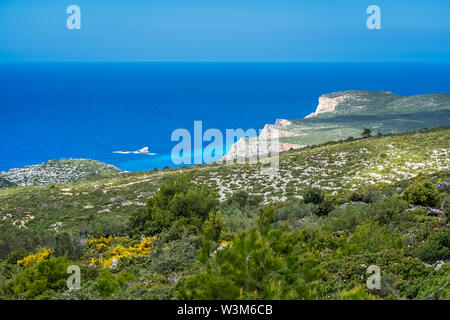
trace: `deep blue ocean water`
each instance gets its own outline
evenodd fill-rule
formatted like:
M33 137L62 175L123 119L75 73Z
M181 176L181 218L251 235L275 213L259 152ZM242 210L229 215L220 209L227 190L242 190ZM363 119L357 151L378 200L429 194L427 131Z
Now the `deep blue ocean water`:
M185 128L193 132L193 120L203 120L203 130L216 127L224 132L226 128L262 129L265 123L274 123L276 118L297 119L315 111L319 95L342 90L387 90L402 95L444 92L450 92L450 64L378 63L14 63L0 65L0 171L44 162L51 159L70 158L89 158L110 163L124 170L136 171L173 166L170 156L171 150L177 143L170 140L173 129ZM113 154L115 150L130 151L139 149L147 145L156 156L137 154Z

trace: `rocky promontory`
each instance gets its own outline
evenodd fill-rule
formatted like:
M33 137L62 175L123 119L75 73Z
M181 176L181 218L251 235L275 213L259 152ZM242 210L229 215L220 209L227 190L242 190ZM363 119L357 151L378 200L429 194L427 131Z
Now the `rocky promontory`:
M0 187L8 187L14 185L22 186L39 185L64 183L68 183L91 178L96 178L105 176L109 176L117 174L122 171L112 165L89 159L62 159L58 160L53 160L37 165L27 166L23 168L12 169L8 171L4 171L0 172Z

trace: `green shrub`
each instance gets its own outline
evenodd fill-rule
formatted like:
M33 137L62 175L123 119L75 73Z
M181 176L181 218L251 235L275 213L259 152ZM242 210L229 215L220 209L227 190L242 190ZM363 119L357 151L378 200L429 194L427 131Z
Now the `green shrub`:
M395 233L391 233L385 228L373 222L367 222L358 226L357 226L355 231L348 239L348 247L343 250L348 254L350 253L373 252L378 252L384 248L388 248L399 249L403 247L403 241L400 235Z
M450 207L449 207L445 210L444 214L446 217L448 221L449 223L450 221Z
M403 194L403 198L411 204L415 205L428 206L432 207L436 205L438 200L438 191L436 187L432 182L428 181L422 182L417 182L410 186L405 190Z
M314 211L315 214L319 216L326 216L333 210L335 205L334 204L333 200L329 198L324 198L324 199L318 206Z
M102 271L99 278L97 282L97 288L101 295L101 296L105 298L113 294L117 294L121 289L124 289L129 282L135 278L132 273L122 272L118 274L113 274L107 269Z
M297 276L287 267L287 261L275 253L257 230L253 229L248 233L244 232L237 236L231 245L212 254L206 253L205 257L208 257L200 272L182 281L176 295L177 299L219 299L223 300L246 299L310 299L316 297L312 288L307 285L304 279Z
M241 190L239 190L235 192L226 200L226 204L230 206L234 206L238 208L243 209L247 207L252 207L256 206L261 203L262 199L262 197L258 195L249 195L247 191Z
M390 197L383 200L376 201L369 209L370 215L373 220L378 222L384 225L388 225L396 227L404 221L410 220L412 216L405 214L405 211L408 207L408 203L405 201L396 197Z
M318 188L316 188L308 187L304 192L302 196L303 196L303 200L305 203L309 203L318 204L322 203L324 196L323 192Z
M209 213L217 208L219 203L217 193L204 185L197 185L191 182L193 176L189 175L176 179L172 179L160 187L160 190L151 198L147 200L147 205L146 209L136 211L132 214L131 221L135 233L148 233L152 234L160 232L164 229L169 228L179 219L184 219L184 223L193 227L199 230L206 219Z
M19 298L23 298L32 299L37 297L47 291L56 291L62 289L66 286L66 281L69 276L67 273L67 267L73 264L65 257L59 257L57 258L51 258L32 265L25 268L25 270L14 279L13 292Z
M202 228L203 234L207 239L216 242L223 240L229 241L232 237L232 234L229 229L225 221L222 217L220 211L213 211L209 213L208 219L205 222Z
M433 263L439 260L447 260L450 256L450 231L445 231L443 232L435 233L430 236L427 241L418 247L415 252L416 256L424 262Z

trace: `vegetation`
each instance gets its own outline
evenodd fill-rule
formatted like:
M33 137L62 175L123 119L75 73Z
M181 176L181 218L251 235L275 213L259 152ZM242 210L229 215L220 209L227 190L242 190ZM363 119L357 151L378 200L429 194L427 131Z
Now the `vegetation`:
M76 182L70 184L3 188L0 192L0 299L344 299L450 299L450 221L448 217L450 208L449 129L442 129L395 136L373 137L318 146L281 154L279 175L266 174L261 164L210 165L127 174ZM67 289L67 266L77 265L81 271L81 289ZM367 267L377 265L381 272L381 289L367 289Z

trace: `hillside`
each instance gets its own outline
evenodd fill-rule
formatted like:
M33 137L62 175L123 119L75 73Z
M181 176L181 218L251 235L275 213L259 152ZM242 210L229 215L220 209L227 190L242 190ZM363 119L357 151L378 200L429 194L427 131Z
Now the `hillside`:
M62 184L19 186L0 189L0 298L13 299L312 299L450 299L450 293L450 139L450 126L437 129L332 143L281 153L279 171L256 164L205 165L138 173L129 173ZM81 290L67 290L65 266L79 265L83 274ZM382 271L382 290L367 290L365 286L368 265L378 265Z
M0 190L0 225L12 223L18 219L22 221L28 216L34 217L24 225L34 229L52 229L55 223L61 223L61 229L71 229L90 219L108 219L114 217L127 218L132 211L145 206L145 199L158 189L160 185L172 177L178 177L188 173L193 174L194 183L207 185L218 192L222 202L238 190L244 190L253 195L262 196L263 202L282 201L290 197L299 197L308 185L319 187L330 195L348 192L370 186L390 185L420 175L422 172L428 174L447 172L450 166L450 131L447 127L437 130L428 130L417 132L344 142L281 153L279 171L261 169L261 164L205 165L146 172L125 173L106 178L47 186L36 186L9 188Z
M0 187L15 185L24 186L49 184L54 183L68 183L92 178L96 178L114 175L120 172L120 170L111 165L88 159L62 159L58 160L51 160L42 164L24 167L0 172Z
M279 171L256 164L205 165L146 172L128 173L61 184L18 186L0 189L0 299L329 299L450 299L450 126L436 129L325 144L281 153ZM80 290L67 290L65 269L70 265L81 267L82 283ZM370 290L365 287L368 265L378 265L382 273L381 290Z

